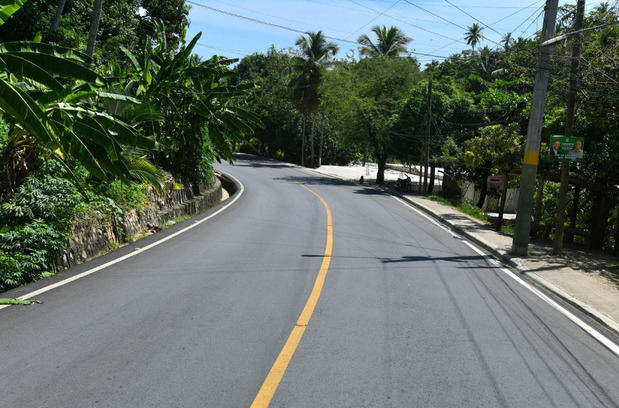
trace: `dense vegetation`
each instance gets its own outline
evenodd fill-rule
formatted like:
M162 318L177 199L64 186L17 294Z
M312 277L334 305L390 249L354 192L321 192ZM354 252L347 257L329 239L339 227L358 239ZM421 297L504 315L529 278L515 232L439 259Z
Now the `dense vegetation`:
M402 55L411 39L395 27L374 27L371 33L358 38L360 59L348 54L345 58L316 58L322 64L313 66L313 78L303 85L304 95L298 91L299 61L309 61L307 49L323 50L325 43L319 33L310 33L297 41L296 57L288 50L271 49L265 54L255 54L242 59L236 67L240 79L260 84L252 109L264 119L265 126L245 142L244 149L304 165L341 164L373 158L378 164L377 182L381 182L386 160L412 164L427 164L429 193L435 166L445 169L445 193L456 202L460 199L459 181L473 181L481 192L478 207L485 201L487 175L508 174L512 187L517 187L520 164L522 160L539 46L538 36L518 39L506 34L501 46L492 49L484 45L483 28L474 23L463 37L472 48L421 68L414 58ZM586 15L584 27L606 26L585 32L578 76L576 116L574 134L585 137L586 149L584 160L570 166L569 223L572 228L567 240L599 249L618 250L619 202L615 186L619 184L619 150L617 102L619 98L618 75L619 29L616 25L617 11L603 3ZM536 223L538 238L553 239L559 163L547 160L549 136L563 134L565 127L572 37L553 48L551 77L542 138L540 172L543 177L543 205ZM560 7L556 35L573 31L575 6ZM428 86L431 81L432 85L432 118L429 140L427 136ZM318 154L311 153L316 144L320 144Z
M124 210L144 206L146 189L150 186L162 190L165 181L174 178L193 194L199 193L199 185L212 183L212 161L221 158L232 159L233 145L260 123L255 115L245 110L252 84L240 84L230 66L234 61L219 56L203 62L192 53L200 35L188 41L184 38L188 12L183 1L125 1L105 2L93 57L85 54L90 26L94 21L91 1L67 1L57 29L50 29L58 1L2 2L0 13L0 291L38 278L50 272L54 256L68 244L70 230L76 219L92 216L103 218L122 216Z
M444 169L443 194L453 201L461 200L460 181L474 182L482 192L477 206L483 205L488 174L507 174L515 187L523 153L539 44L538 38L504 38L502 46L492 49L484 44L483 28L473 23L463 37L472 48L422 67L405 51L413 40L397 27L376 27L358 38L359 59L353 53L338 59L339 48L319 31L300 36L295 48L252 55L238 61L216 56L204 62L192 52L199 38L185 39L188 9L184 0L106 0L99 11L92 0L17 0L0 2L0 291L45 276L56 253L67 245L75 220L84 217L120 217L125 210L143 205L148 187L163 188L163 179L174 179L194 194L213 179L212 160L231 157L235 148L309 166L375 160L378 165L377 182L382 182L387 161L425 165L428 178L426 193L431 193L436 167ZM599 249L618 251L619 243L619 201L615 186L619 184L619 121L617 117L619 33L616 11L603 2L585 17L585 27L603 26L585 33L578 75L575 134L586 137L584 160L570 166L569 241ZM571 47L571 38L553 48L550 85L541 148L540 178L541 206L535 225L539 238L552 239L558 187L558 164L547 159L549 135L564 133ZM557 34L573 31L575 7L566 5L559 12ZM428 124L428 89L432 87L432 121Z

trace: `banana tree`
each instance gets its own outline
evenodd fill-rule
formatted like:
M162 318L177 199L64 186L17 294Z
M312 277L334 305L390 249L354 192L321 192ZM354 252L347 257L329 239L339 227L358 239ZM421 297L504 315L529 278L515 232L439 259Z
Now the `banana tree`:
M0 44L0 115L10 126L10 138L14 141L19 141L19 148L39 150L61 162L70 170L69 161L76 160L95 176L105 180L116 178L126 180L131 177L155 181L153 168L149 177L145 175L145 163L137 158L131 159L127 153L127 148L156 149L156 144L152 138L143 136L138 129L139 121L161 119L151 113L138 112L131 120L123 120L118 116L106 112L105 101L140 106L140 100L117 93L101 91L107 84L103 78L89 67L91 60L88 56L67 48L34 42L9 42ZM4 2L0 3L0 26L18 7L20 2ZM10 194L18 180L11 177L6 183Z
M152 41L146 41L141 55L136 56L127 49L123 50L134 69L133 75L128 82L126 88L145 103L154 105L164 116L164 120L156 129L157 137L163 147L156 160L174 174L183 178L183 182L191 184L196 193L201 180L201 168L211 164L204 162L203 150L206 145L211 146L217 159L231 159L235 142L245 135L254 132L252 127L260 124L259 118L242 108L254 84L233 86L229 85L228 80L235 74L227 67L236 61L218 57L201 62L191 54L201 35L197 35L188 43L184 43L179 47L167 47L165 29L161 23L156 23L156 38Z

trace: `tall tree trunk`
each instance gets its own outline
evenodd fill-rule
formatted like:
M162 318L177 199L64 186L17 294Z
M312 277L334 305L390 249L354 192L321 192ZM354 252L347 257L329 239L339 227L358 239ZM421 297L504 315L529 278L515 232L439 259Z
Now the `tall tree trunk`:
M92 17L87 48L87 55L92 58L94 54L94 50L101 16L102 6L103 0L94 0Z
M67 0L59 0L59 1L56 13L53 19L51 24L50 31L56 31L57 28L59 24L63 11L66 1Z
M384 184L384 174L386 166L386 161L387 159L386 154L379 154L381 155L377 155L377 162L378 168L376 182L378 184Z
M315 161L314 139L315 123L315 118L314 114L311 114L311 129L310 134L311 132L310 139L311 160L310 167L314 169Z
M428 187L427 194L429 195L433 193L433 191L435 180L435 174L436 168L435 164L431 164L430 178Z
M559 195L557 201L557 209L555 227L555 238L553 244L553 254L560 254L563 248L564 226L565 212L567 201L567 193L569 186L569 172L570 162L565 161L561 163L561 174ZM568 94L568 103L566 115L565 136L569 137L573 136L573 130L576 102L578 75L577 77L582 38L582 34L577 34L573 41L573 46L570 73L570 88ZM573 29L576 31L580 30L583 26L585 7L585 0L577 0L575 21Z
M485 180L481 183L480 192L480 197L476 205L479 209L483 208L484 203L487 195L487 181ZM487 177L484 178L487 179Z
M318 160L318 167L320 167L322 163L322 156L324 137L324 133L322 130L320 133L319 143Z
M539 178L537 191L536 202L534 212L534 219L533 223L531 227L531 237L537 238L537 232L541 218L542 213L543 193L544 184L545 182L543 174L540 174Z
M614 249L615 255L619 255L619 212L618 212L615 225L615 238Z
M306 116L305 113L302 117L302 126L301 145L301 166L305 166L304 159L305 139L305 128L306 120Z
M501 232L503 220L505 204L506 204L506 200L508 188L508 173L506 172L504 176L505 177L504 184L502 191L500 204L498 217L496 226L496 230L500 232Z
M591 211L592 217L590 228L590 241L589 245L590 249L594 249L601 250L603 246L605 232L608 222L608 218L610 210L609 201L607 195L604 191L595 191L594 194L593 203Z
M570 231L566 233L565 240L566 243L573 243L574 239L574 231L576 227L577 216L579 207L580 196L581 186L576 186L574 191L573 200L570 216Z

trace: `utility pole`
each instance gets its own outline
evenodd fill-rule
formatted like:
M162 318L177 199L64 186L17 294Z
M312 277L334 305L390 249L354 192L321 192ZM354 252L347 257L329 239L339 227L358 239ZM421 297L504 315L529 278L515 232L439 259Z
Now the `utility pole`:
M569 161L561 161L560 187L557 206L554 245L553 246L553 254L557 255L561 253L563 248L564 225L567 196L567 192L569 185ZM580 33L575 36L573 44L570 74L570 87L568 97L568 103L566 116L565 137L573 137L573 132L574 116L576 97L576 85L581 46L583 34ZM585 0L577 0L574 31L578 31L582 28L583 24L585 4Z
M424 167L423 190L421 191L427 192L428 170L430 151L431 126L432 116L432 80L430 79L428 84L427 99L427 115L426 138L425 144L424 163Z
M544 118L547 89L550 73L550 54L551 50L547 47L540 46L538 62L528 127L527 142L522 168L520 191L514 236L512 244L512 254L518 256L526 255L528 251L528 245L530 238L530 231L531 215L533 208L533 199L536 181L536 176L539 159L539 152L541 133ZM558 0L546 0L541 42L548 40L554 35Z
M94 0L93 8L93 12L87 46L87 55L92 58L94 54L94 50L100 21L103 0Z

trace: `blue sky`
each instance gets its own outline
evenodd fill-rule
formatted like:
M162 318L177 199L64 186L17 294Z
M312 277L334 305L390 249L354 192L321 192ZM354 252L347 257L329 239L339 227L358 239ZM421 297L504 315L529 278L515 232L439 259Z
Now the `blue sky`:
M344 57L353 50L358 57L357 47L353 44L361 34L368 34L373 39L370 29L376 25L397 26L414 40L407 46L422 65L436 58L424 55L448 56L469 47L463 39L465 28L476 22L484 27L483 35L487 38L480 44L495 48L505 33L511 32L514 37L530 37L542 26L544 0L511 0L490 2L479 0L268 0L257 1L240 0L193 0L188 2L191 7L189 35L191 37L201 30L202 38L194 51L206 59L215 54L238 58L258 52L263 53L273 44L277 50L293 48L300 33L244 19L240 16L301 31L322 31L341 47L338 57ZM588 0L586 10L592 10L601 0ZM559 1L559 4L576 4L574 1Z

